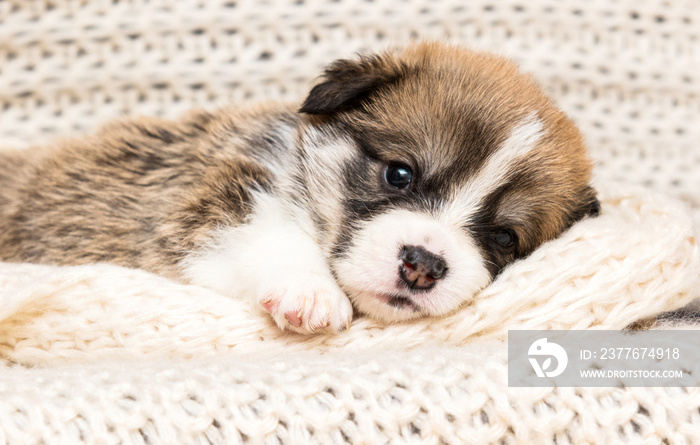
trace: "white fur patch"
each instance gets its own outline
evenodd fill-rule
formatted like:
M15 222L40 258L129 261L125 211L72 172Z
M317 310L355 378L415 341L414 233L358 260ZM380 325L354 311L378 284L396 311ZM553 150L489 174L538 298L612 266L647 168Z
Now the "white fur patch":
M297 258L282 258L286 256L299 255L305 257L312 268L323 269L325 264L314 242L292 217L277 198L260 192L254 196L255 206L249 222L240 226L219 228L213 235L206 248L199 252L195 252L183 261L185 277L192 283L210 288L227 295L235 295L254 292L258 284L257 276L261 273L260 266L278 260L295 263Z
M311 128L303 134L302 144L305 155L303 166L305 170L305 178L310 208L322 209L323 223L327 225L324 232L317 234L322 238L317 241L328 250L323 251L328 256L333 239L325 239L327 235L335 233L342 228L344 209L342 204L345 198L343 186L329 187L329 184L338 185L342 184L344 172L342 167L351 160L356 151L354 143L346 137L321 131ZM285 187L290 190L294 190L295 186L290 184Z
M314 232L311 222L302 217L304 211L288 209L280 199L268 194L256 194L255 199L255 210L247 224L219 229L206 248L191 255L183 261L184 275L191 283L204 286L226 295L235 296L251 296L272 315L280 328L303 332L329 328L336 331L346 329L352 314L352 309L347 298L336 282L317 243L309 234Z
M476 212L485 198L500 186L506 182L514 164L530 153L536 146L545 133L544 124L534 112L514 127L506 141L495 151L491 153L482 167L478 172L449 204L444 207L440 218L448 224L462 226L472 214Z

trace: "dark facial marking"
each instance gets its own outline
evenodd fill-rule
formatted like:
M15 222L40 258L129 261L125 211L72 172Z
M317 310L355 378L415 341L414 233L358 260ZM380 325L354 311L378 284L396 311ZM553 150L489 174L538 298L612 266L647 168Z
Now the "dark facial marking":
M396 295L398 296L390 296L388 303L391 306L400 309L411 309L415 312L420 312L420 308L409 298Z
M518 181L517 177L512 177L510 181L497 189L484 199L479 210L472 216L470 224L465 229L473 235L486 261L486 267L492 277L496 276L507 264L527 254L523 239L518 235L518 229L522 230L522 227L515 228L511 222L499 220L499 211L503 197L516 184L520 183L523 188L523 193L527 193L526 181Z
M384 173L381 162L368 156L360 156L352 159L345 164L342 176L344 180L343 185L346 197L342 204L344 208L343 231L340 232L332 250L333 257L337 258L343 256L351 244L352 238L363 222L379 215L388 209L394 207L399 203L409 201L410 197L400 189L394 189L386 183L383 177Z

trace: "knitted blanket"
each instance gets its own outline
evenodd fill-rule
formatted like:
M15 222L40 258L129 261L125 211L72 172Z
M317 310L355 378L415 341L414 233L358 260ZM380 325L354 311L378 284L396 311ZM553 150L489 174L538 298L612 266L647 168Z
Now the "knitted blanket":
M507 388L506 334L508 329L621 329L632 322L686 305L700 294L700 257L697 240L700 217L700 128L700 114L699 7L648 1L596 1L566 5L559 2L477 1L283 1L267 2L189 1L84 2L48 1L0 3L0 146L29 146L56 137L93 130L103 120L130 113L174 117L194 106L275 99L299 100L322 65L336 58L416 37L439 37L512 56L534 75L583 129L596 162L596 183L602 202L602 216L583 221L506 270L470 304L445 317L385 325L358 317L349 331L333 336L301 336L283 333L253 304L142 272L104 264L74 267L0 263L0 443L406 443L690 443L700 441L700 390L696 388ZM700 369L689 370L700 387Z

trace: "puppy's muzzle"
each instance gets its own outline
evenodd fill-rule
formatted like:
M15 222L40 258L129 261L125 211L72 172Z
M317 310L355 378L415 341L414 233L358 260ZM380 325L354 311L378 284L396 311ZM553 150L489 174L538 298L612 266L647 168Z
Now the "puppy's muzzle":
M402 262L399 266L399 275L402 281L412 290L428 290L435 286L436 281L444 277L447 271L447 264L444 258L431 252L420 246L403 246L399 254L399 258Z

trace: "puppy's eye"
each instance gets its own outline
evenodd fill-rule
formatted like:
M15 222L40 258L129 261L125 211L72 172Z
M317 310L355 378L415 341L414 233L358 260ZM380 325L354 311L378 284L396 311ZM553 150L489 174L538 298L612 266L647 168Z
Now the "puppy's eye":
M390 185L398 189L403 189L407 188L410 184L413 178L413 174L410 168L404 165L397 164L395 165L390 165L386 167L384 174L385 181Z
M517 235L510 229L501 229L497 231L492 235L494 241L500 246L506 248L510 248L514 246L517 240Z

